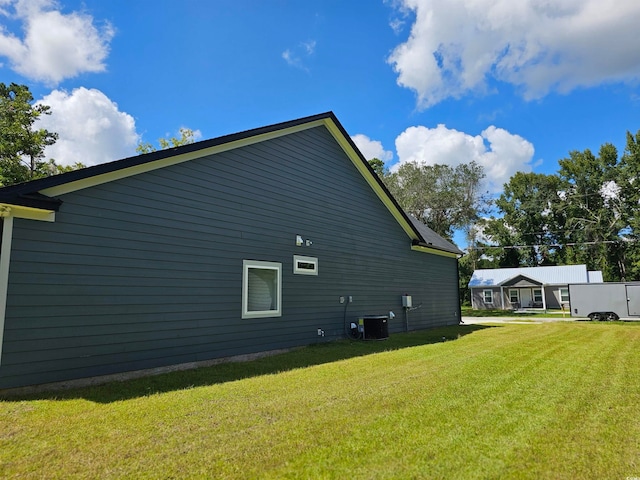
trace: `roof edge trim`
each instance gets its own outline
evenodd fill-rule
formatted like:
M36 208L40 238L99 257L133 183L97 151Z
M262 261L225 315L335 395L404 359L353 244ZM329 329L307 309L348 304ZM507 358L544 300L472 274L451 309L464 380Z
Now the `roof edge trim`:
M545 283L531 276L526 275L519 273L502 281L502 282L497 283L496 286L502 286L507 283L512 281L520 277L527 280L531 281L533 283L539 284L539 285L544 287Z
M24 206L6 203L0 203L0 217L11 217L42 221L51 222L55 222L55 211Z
M412 245L411 250L419 252L428 253L446 257L451 258L459 258L463 255L430 247L426 247L421 245Z

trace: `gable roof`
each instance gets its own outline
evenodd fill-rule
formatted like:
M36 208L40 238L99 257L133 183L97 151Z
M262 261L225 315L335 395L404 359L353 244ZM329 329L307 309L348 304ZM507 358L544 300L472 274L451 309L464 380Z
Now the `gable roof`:
M325 126L357 169L410 238L414 250L454 257L463 254L458 248L406 214L368 163L332 112L320 114L227 135L186 145L135 156L11 186L0 188L0 216L12 215L19 218L49 221L55 221L55 214L63 202L58 196L142 173L151 171L206 156L257 143L311 128Z
M587 271L586 265L569 265L565 266L551 266L508 268L486 269L481 269L475 270L468 285L470 288L479 287L501 286L519 277L524 277L542 285L563 285L573 283L602 283L602 272L598 271Z
M407 216L416 230L419 232L423 239L428 245L448 251L450 251L461 254L463 253L454 245L439 235L423 223L408 213Z

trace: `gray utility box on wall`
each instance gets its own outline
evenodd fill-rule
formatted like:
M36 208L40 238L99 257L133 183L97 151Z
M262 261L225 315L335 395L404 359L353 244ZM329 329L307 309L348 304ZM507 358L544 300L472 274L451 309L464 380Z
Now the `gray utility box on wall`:
M389 337L388 326L388 316L384 315L371 315L362 317L364 328L364 339L385 339Z

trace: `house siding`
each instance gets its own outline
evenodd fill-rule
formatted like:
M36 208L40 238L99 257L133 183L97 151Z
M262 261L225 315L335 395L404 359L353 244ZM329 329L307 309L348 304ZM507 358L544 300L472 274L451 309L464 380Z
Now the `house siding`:
M513 285L503 287L503 296L499 287L476 287L471 289L472 308L480 310L493 309L511 309L519 307L510 303L509 296L509 289L521 289L525 287ZM545 287L526 287L526 289L531 290L534 288L540 288L544 291L546 306L547 309L562 309L560 289L565 286L547 286ZM484 290L493 290L493 304L484 304ZM529 308L531 305L518 305L524 308ZM567 301L564 305L568 305Z
M477 288L471 288L472 306L475 309L483 310L490 309L503 309L505 304L504 298L501 298L501 294L500 288L490 287L479 287ZM484 301L484 290L492 290L493 302L492 304L486 304ZM507 296L507 303L508 301L508 292L505 292L505 296Z
M362 315L395 312L397 317L389 322L390 333L404 331L401 294L410 294L417 309L410 313L410 329L422 329L459 322L456 258L411 251L409 238L324 126L317 127L267 141L137 175L61 196L63 203L53 224L15 218L0 376L0 389L87 377L272 350L331 340L344 336L344 319L354 320ZM282 263L282 317L241 319L242 261L248 259ZM319 276L293 275L293 255L317 256ZM296 234L314 242L310 247L295 246ZM352 304L339 304L339 297L352 295ZM317 328L325 330L325 337L318 337Z

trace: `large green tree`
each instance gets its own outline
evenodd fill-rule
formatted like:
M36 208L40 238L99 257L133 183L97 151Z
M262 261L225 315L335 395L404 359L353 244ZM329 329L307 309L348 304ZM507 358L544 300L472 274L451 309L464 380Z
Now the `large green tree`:
M622 240L619 244L619 252L624 264L624 279L631 280L640 280L640 130L634 135L627 131L625 149L619 163L620 173L619 185L621 203L624 211L623 218L626 227L621 232Z
M35 124L41 116L50 114L50 107L45 105L33 103L33 97L28 87L24 85L0 83L0 183L5 186L57 173L57 167L55 163L43 161L45 147L54 144L57 139L58 135L45 129L35 129Z
M489 201L487 194L481 191L481 183L485 175L482 167L474 162L459 165L454 168L448 165L423 165L412 162L401 164L398 170L384 176L384 181L403 209L424 223L441 236L451 240L455 230L463 230L468 237L473 236L475 222L488 207Z
M543 264L556 264L558 260L558 245L565 222L561 192L561 180L555 175L518 172L504 186L504 190L495 203L501 215L488 221L484 230L486 235L505 248L492 251L497 258L499 266L508 266L512 267L521 265L532 266Z
M619 162L616 148L610 144L603 144L596 157L590 150L570 152L569 158L559 160L559 177L566 191L566 227L564 231L565 259L567 263L585 263L591 269L602 270L607 280L621 280L626 279L624 253L621 235L626 225L626 213L620 186L626 182Z
M384 178L388 173L388 172L383 161L377 158L372 158L374 159L368 160L368 163L374 171L380 178Z

